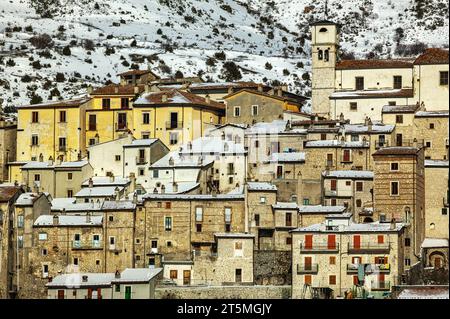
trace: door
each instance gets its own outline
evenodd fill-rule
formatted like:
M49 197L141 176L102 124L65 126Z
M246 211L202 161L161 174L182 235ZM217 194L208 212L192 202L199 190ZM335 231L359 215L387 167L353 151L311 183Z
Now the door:
M119 113L118 116L118 129L125 129L127 126L127 114L125 113Z
M239 283L242 282L242 269L236 269L235 272L235 282Z
M361 239L360 235L354 235L353 238L353 248L356 249L360 249L361 245Z
M336 249L336 235L332 234L334 235L328 235L328 249Z
M277 179L283 178L282 177L283 171L283 167L281 166L277 166Z
M441 259L440 257L436 257L434 260L434 268L441 268Z
M174 112L170 113L170 128L178 128L178 114L179 113Z
M396 137L396 146L402 146L402 134L397 134Z
M190 280L191 276L191 271L189 270L184 270L183 273L183 285L190 285L191 279Z
M383 289L386 288L385 275L386 274L381 273L379 274L378 275L378 282L379 288Z
M131 299L131 286L125 286L125 299Z
M304 264L305 270L312 270L312 257L305 257L304 260Z
M87 299L92 299L92 288L88 288L88 292Z
M313 237L313 235L305 235L305 247L303 248L308 249L312 249Z
M101 288L97 288L97 299L102 299Z
M139 152L139 163L145 163L145 151L144 149L140 149Z
M58 290L58 299L64 299L64 290Z
M331 180L331 185L330 187L331 191L336 191L337 187L337 180L333 180L335 179Z
M327 154L327 166L329 166L329 167L333 166L333 154Z

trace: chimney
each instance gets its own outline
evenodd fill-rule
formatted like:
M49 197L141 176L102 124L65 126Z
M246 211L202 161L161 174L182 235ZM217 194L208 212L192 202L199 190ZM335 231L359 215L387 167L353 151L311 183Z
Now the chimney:
M150 92L150 88L148 84L147 83L144 87L144 89L145 93L149 93Z
M117 94L119 93L119 89L118 86L115 86L114 89L114 93Z
M134 94L138 94L139 92L139 87L138 86L134 86Z
M115 278L118 279L122 276L121 275L119 271L117 269L115 273Z
M319 120L317 112L314 116L314 121L318 121Z
M88 282L88 275L82 275L82 282Z
M258 92L263 92L263 85L260 83L259 83L257 88Z
M86 213L86 223L91 223L91 217L90 213Z
M114 189L115 193L115 199L117 202L120 198L120 191L118 187L117 187Z
M169 160L169 165L172 166L174 165L174 161L173 157L170 157Z
M224 151L224 152L228 152L229 148L229 147L228 143L225 142L223 146L224 148L223 147Z
M211 192L212 197L216 197L217 195L217 191L215 187L214 187Z
M367 124L368 128L368 131L372 131L372 122L370 118L369 116Z
M53 166L53 158L54 157L50 156L48 161L48 165L51 166Z
M82 151L78 152L77 157L78 161L81 161L82 160L82 156L81 152Z
M165 192L165 187L164 183L161 187L161 194L164 194Z
M62 160L62 156L58 156L57 159L56 163L58 166L61 165Z
M395 230L396 228L396 220L397 219L393 218L391 220L390 226L390 230Z
M211 100L210 102L210 97L208 93L205 97L205 102L208 104L210 104Z
M420 110L422 111L426 111L425 105L423 101L422 101L420 105Z
M53 215L53 225L55 226L59 225L59 216L57 215Z
M89 188L93 188L93 181L92 176L90 179L89 177L88 184Z
M368 117L366 116L364 121L364 125L367 126L368 126Z
M162 102L165 103L167 102L168 98L167 94L165 93L163 93L161 99Z
M95 144L99 144L99 136L97 132L94 138L95 140Z
M178 183L176 182L174 182L172 186L173 186L173 193L178 193Z
M55 95L53 96L52 97L52 101L58 101L59 99L59 97Z
M110 175L110 182L113 183L115 179L114 175L112 172Z
M129 176L130 182L130 187L129 191L130 193L135 191L136 187L136 180L135 173L131 172Z
M202 165L203 163L203 158L204 157L200 156L198 158L198 165Z
M39 156L39 162L43 162L43 158L44 160L43 156L42 152Z
M339 117L339 120L342 124L345 120L345 118L343 113L341 113Z
M138 196L137 192L134 192L133 195L132 203L135 204L137 204Z
M278 87L277 90L277 94L280 98L281 97L283 96L282 92L283 94L281 87Z
M233 87L230 86L228 89L228 94L232 94L234 90L233 91Z
M39 185L38 187L37 182L34 182L33 185L33 193L38 194L39 194Z
M61 215L66 215L66 210L64 207L61 212Z
M224 130L221 134L221 139L224 140L225 140L225 134Z
M154 194L158 194L158 189L155 187L153 191Z
M89 94L87 95L92 94L93 90L92 84L91 86L90 84L87 88L87 92Z
M192 150L192 143L190 140L187 144L187 148L188 150Z

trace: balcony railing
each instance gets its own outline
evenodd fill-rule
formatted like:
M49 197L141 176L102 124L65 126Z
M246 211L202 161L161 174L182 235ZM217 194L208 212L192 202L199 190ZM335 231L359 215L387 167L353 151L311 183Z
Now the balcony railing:
M167 121L165 126L167 130L168 129L178 129L183 127L183 122L181 121Z
M390 264L347 264L347 273L357 273L360 266L364 267L364 273L368 274L371 273L389 273L390 271Z
M390 243L363 243L357 244L353 243L349 243L348 246L348 252L357 254L360 253L389 253L390 247Z
M389 147L389 141L384 141L376 140L374 146L375 144L375 149L379 149L383 147Z
M115 129L116 131L121 130L127 130L128 128L128 124L127 122L125 123L121 122L119 123L115 123Z
M339 245L338 243L332 244L319 244L305 245L303 242L300 246L300 253L308 254L309 253L327 253L338 252L339 250Z
M142 165L147 163L147 162L145 158L137 157L136 158L136 164L138 165Z
M298 274L302 274L317 273L318 271L318 264L297 264L297 272Z
M337 196L338 192L337 194L337 190L325 190L324 192L325 196Z
M67 150L67 146L65 145L60 145L58 148L59 151L62 152L66 152Z
M383 291L386 290L390 290L390 286L391 286L389 281L372 281L371 284L371 289L372 291L377 290Z
M72 248L75 249L102 249L102 245L101 241L97 240L87 241L78 241L74 240L73 242L72 240Z

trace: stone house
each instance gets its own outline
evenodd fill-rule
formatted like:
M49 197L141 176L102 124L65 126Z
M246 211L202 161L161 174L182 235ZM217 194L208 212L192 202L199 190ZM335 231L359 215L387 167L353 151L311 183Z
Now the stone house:
M130 70L125 72L123 72L116 75L120 77L120 84L123 85L129 85L148 84L156 80L160 79L161 78L150 70Z
M8 174L8 163L16 161L17 135L17 122L7 120L0 115L0 182L11 181Z
M371 295L376 298L382 298L390 293L391 287L398 284L399 276L404 272L402 249L404 238L404 224L398 223L375 223L358 224L353 222L351 213L337 215L329 214L324 222L292 230L292 299L311 299L322 298L326 299L344 297L350 291L354 297L361 297Z
M393 220L405 223L404 266L408 268L419 260L420 256L420 246L425 236L425 191L424 152L423 148L409 147L383 147L373 154L374 160L374 180L373 184L374 194L374 206L373 219L382 222L388 222Z

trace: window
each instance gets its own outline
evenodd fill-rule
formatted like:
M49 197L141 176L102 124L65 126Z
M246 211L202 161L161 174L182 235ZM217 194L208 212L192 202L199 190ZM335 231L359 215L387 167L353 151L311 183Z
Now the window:
M335 265L336 263L336 257L334 256L330 256L329 259L329 264L331 265Z
M405 266L410 266L411 264L411 260L409 258L405 258Z
M73 173L68 173L67 178L68 180L72 180L73 178Z
M357 199L356 202L356 207L360 208L361 206L362 208L362 203L361 199Z
M120 284L115 284L115 292L120 292Z
M40 181L40 174L34 174L34 181L36 181L36 182Z
M318 50L318 58L319 60L323 60L323 50Z
M396 105L396 101L389 101L388 104L390 106L395 106Z
M394 195L399 195L399 182L391 182L391 196Z
M40 241L44 241L47 240L48 236L47 238L47 233L40 233L38 234L38 238Z
M336 275L330 275L329 278L329 284L331 285L335 285L336 283Z
M172 229L172 217L165 217L165 230L167 231L171 231Z
M48 265L43 265L42 268L43 273L43 277L46 278L48 277L49 269Z
M256 227L260 226L260 216L259 214L255 214L254 216L255 222L255 226L258 226Z
M399 169L399 163L391 163L391 171L398 171Z
M238 241L234 243L234 256L237 256L242 257L243 255L243 246L241 241Z
M358 90L364 90L364 77L355 77L355 89Z
M411 242L410 238L405 238L405 247L410 247L411 246Z
M157 240L152 240L151 243L151 248L157 248Z
M150 138L150 134L148 133L142 133L142 139L149 139Z
M74 265L78 265L79 263L79 262L78 258L74 257L76 258L73 258L73 263Z
M121 156L119 155L115 155L115 161L120 161L121 160Z
M329 61L329 50L327 50L329 49L325 50L324 55L324 59L325 61Z
M325 133L321 133L321 140L326 140L327 138L327 134Z
M291 245L292 243L292 237L287 237L286 240L286 245Z
M384 242L384 236L382 235L378 235L377 238L377 243L379 244L383 244Z
M260 203L266 203L266 197L265 196L261 196L260 199Z
M240 106L235 106L234 109L234 117L239 117L240 115Z
M88 122L89 124L89 130L91 131L95 131L96 129L96 116L95 114L91 114L90 113Z
M106 98L102 99L102 109L104 109L109 110L110 108L110 100L109 98Z
M129 107L129 99L127 98L121 98L121 109L128 109Z
M440 85L448 85L448 71L441 71L440 74Z
M178 132L170 132L169 137L169 141L170 145L176 145L178 142Z
M331 201L331 206L336 206L337 204L337 202L335 198L332 198Z
M113 216L109 216L109 222L113 222L114 220Z
M345 184L347 186L351 186L351 181L346 181Z
M145 174L145 169L143 168L139 168L138 173L139 176L144 176Z
M224 215L225 219L225 223L230 224L232 219L232 209L230 207L226 207L225 209L225 213Z
M356 182L356 191L361 192L363 191L363 182Z
M42 249L41 252L42 257L43 256L47 256L48 252L47 249Z
M171 202L166 202L165 205L166 210L167 209L171 209Z
M142 113L143 119L143 124L150 124L150 113Z
M252 116L257 116L258 114L258 105L252 105Z
M95 145L96 140L94 139L89 139L89 146Z
M170 270L170 279L177 279L178 277L178 271L176 270Z
M396 123L401 123L399 124L403 123L403 115L396 115Z
M401 89L402 87L402 76L394 76L393 79L393 88L396 89Z
M304 198L303 201L303 205L310 205L310 201L309 198Z
M195 214L195 221L198 222L202 222L203 220L203 207L196 207Z
M23 248L23 236L17 236L17 244L18 248Z
M235 282L242 282L242 269L236 269L235 272Z
M197 225L196 223L196 232L201 232L202 230L202 224L198 223Z
M353 111L357 111L357 103L355 102L350 102L350 110Z
M351 141L357 141L355 142L359 141L359 135L351 135Z
M330 190L332 191L336 191L337 185L337 180L333 179L330 181Z
M153 178L158 178L159 176L159 170L154 170L152 171L153 175Z
M434 129L435 127L434 123L430 123L429 126L430 129Z
M66 149L66 138L64 137L59 137L59 151L65 151Z
M442 208L441 213L443 215L447 215L448 213L448 209L446 208Z
M17 218L17 227L19 228L23 228L24 224L24 216L22 215L18 215Z
M343 162L350 162L351 160L351 151L347 149L344 149L343 152Z
M38 123L39 121L39 113L37 111L33 111L32 114L32 123Z
M285 216L285 226L290 227L288 226L292 226L292 213L286 213Z
M59 114L59 121L63 123L66 122L66 111L60 111Z
M32 135L31 144L31 145L35 146L39 145L39 142L38 135Z
M426 147L429 148L430 148L432 144L431 141L426 141L425 144Z
M254 142L255 148L259 148L259 141L257 140L255 140L255 144Z

